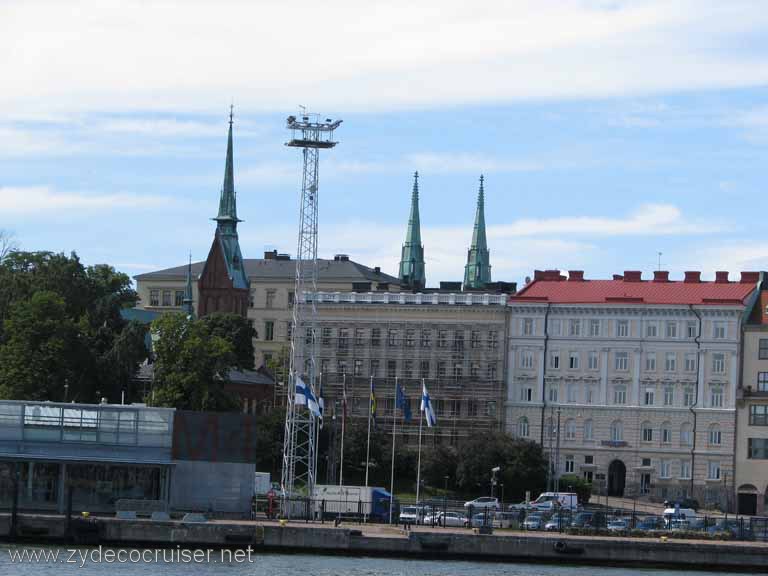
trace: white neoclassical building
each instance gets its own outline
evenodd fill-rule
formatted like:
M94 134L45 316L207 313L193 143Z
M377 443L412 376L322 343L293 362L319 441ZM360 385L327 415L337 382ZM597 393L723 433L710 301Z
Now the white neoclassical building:
M611 495L646 496L661 499L694 496L702 503L722 503L733 481L735 408L739 375L742 317L757 295L758 273L745 273L735 282L719 271L714 282L701 281L699 272L686 272L683 280L670 280L668 272L656 272L653 279L643 279L640 272L629 271L610 280L586 280L582 271L571 271L567 278L558 271L544 271L509 301L506 418L507 432L542 442L556 461L555 474L577 474L592 480L595 488Z

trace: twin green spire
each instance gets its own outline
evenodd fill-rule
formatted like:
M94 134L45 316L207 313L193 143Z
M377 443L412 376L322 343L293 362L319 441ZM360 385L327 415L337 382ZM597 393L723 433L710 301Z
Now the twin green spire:
M418 172L415 172L411 204L411 208L406 237L402 250L399 272L399 277L402 288L417 290L424 288L426 283L425 278L425 268L423 246L421 242L419 207Z
M491 282L491 268L489 258L489 251L487 247L486 229L484 213L484 178L481 174L472 242L468 252L467 263L465 267L464 284L464 289L481 289Z
M399 272L400 283L403 289L418 290L423 289L426 283L425 276L424 250L421 241L419 208L418 171L414 176L411 208L405 243L403 244ZM464 288L474 290L483 289L491 280L491 269L487 245L486 228L484 212L484 178L481 174L475 220L471 246L468 251L467 263L465 267Z
M231 106L229 121L228 141L225 166L225 174L220 199L218 215L215 219L218 223L220 228L225 228L229 231L236 229L236 223L240 221L237 217L236 200L234 185L233 150L233 109Z

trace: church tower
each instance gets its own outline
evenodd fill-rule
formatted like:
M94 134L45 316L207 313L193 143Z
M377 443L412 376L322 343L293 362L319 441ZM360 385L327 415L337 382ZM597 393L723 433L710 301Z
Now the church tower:
M425 273L424 252L420 232L419 200L418 177L418 172L415 172L411 204L411 208L406 237L402 250L399 273L401 289L419 290L425 288Z
M484 213L484 178L481 174L473 234L471 246L468 251L467 261L464 278L464 289L475 290L483 289L485 285L491 282L491 268L489 260L489 251L487 247L486 229Z
M247 313L250 289L250 283L244 268L244 264L238 240L237 224L242 221L237 218L236 197L234 186L233 153L233 114L230 110L229 127L224 179L220 197L218 215L214 219L217 223L214 239L198 282L198 313L200 317L217 312L238 314L245 317Z

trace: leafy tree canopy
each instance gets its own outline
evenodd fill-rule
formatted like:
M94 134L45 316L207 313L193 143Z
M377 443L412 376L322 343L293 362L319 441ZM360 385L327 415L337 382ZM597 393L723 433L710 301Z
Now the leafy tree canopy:
M226 339L231 343L234 355L234 368L254 370L254 356L253 339L255 335L255 331L247 319L237 314L225 313L216 313L201 318L209 334Z

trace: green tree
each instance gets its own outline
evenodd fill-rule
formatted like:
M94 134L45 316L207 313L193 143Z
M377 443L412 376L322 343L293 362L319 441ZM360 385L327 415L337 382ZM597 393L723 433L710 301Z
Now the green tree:
M235 364L236 358L231 342L220 336L212 335L204 321L191 319L182 314L164 314L152 323L155 357L154 388L150 400L153 405L189 410L226 411L238 410L239 406L237 399L224 390L230 368Z
M270 472L274 482L281 476L283 444L285 421L285 414L283 410L275 407L269 414L259 417L256 423L257 454L256 467L257 471Z
M442 489L445 487L445 478L448 477L448 486L454 486L456 481L456 473L458 457L458 452L455 447L449 445L441 444L427 450L422 449L422 477L424 485Z
M565 475L560 478L560 491L571 491L577 493L579 504L584 504L588 503L592 492L592 484L588 482L585 479L575 475Z
M521 500L528 489L534 494L539 492L544 488L546 481L547 462L541 446L531 441L512 438L501 432L487 432L469 437L459 446L456 473L457 486L467 495L490 494L491 469L497 466L501 468L496 480L505 484L505 499L510 500Z
M232 344L234 355L233 368L254 370L254 356L253 339L255 335L255 331L248 320L240 315L228 313L216 313L204 317L201 319L209 334L226 339Z

